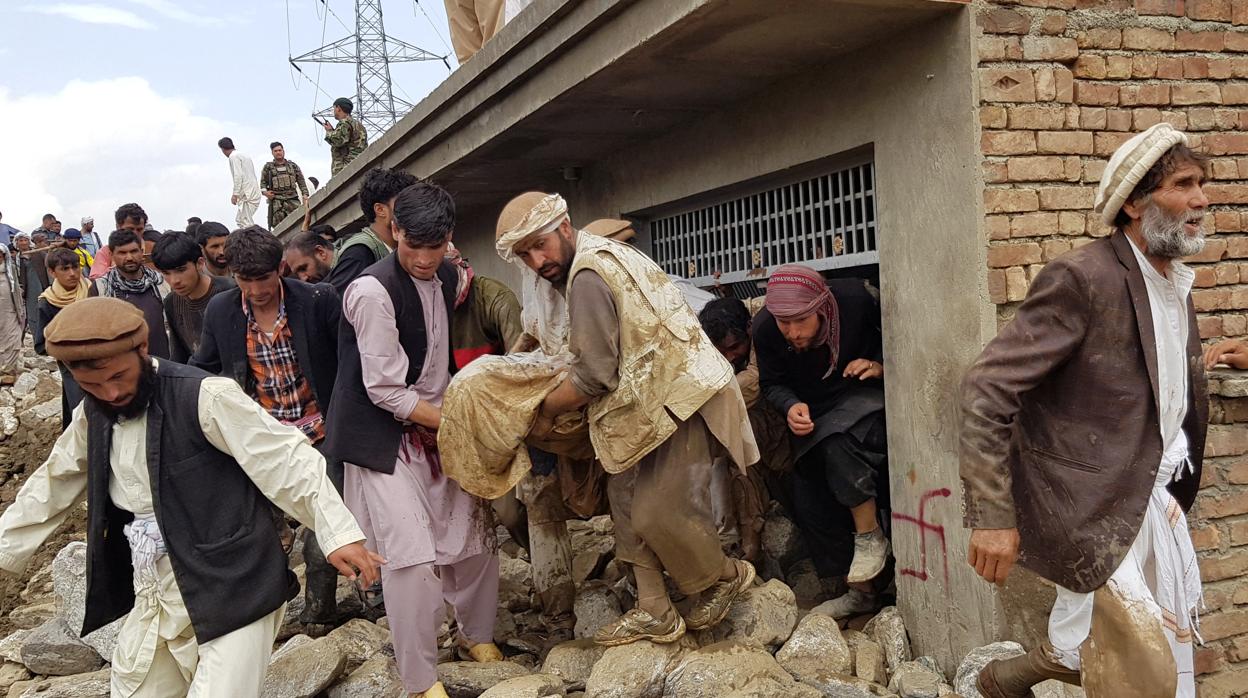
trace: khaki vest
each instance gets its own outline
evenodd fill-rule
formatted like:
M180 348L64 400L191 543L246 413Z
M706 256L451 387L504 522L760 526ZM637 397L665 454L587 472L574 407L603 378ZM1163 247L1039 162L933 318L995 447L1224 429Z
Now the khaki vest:
M670 437L678 427L672 416L684 422L733 379L733 370L710 341L679 290L652 260L628 245L581 232L578 237L576 257L569 275L568 289L579 272L588 268L599 274L613 294L620 322L619 384L615 390L594 400L588 407L591 442L607 473L626 471Z

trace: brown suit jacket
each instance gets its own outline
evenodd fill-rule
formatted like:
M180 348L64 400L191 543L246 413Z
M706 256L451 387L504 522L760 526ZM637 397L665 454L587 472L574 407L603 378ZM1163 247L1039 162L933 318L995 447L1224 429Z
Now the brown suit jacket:
M1143 275L1125 234L1117 233L1053 260L1035 279L1015 318L988 345L963 380L960 462L967 528L1018 528L1021 538L1020 564L1075 592L1088 592L1104 584L1122 560L1140 528L1163 451L1158 420L1157 358L1151 312ZM1189 297L1189 407L1183 427L1190 441L1190 459L1196 471L1169 488L1185 511L1191 506L1199 485L1207 426L1208 404L1196 314Z

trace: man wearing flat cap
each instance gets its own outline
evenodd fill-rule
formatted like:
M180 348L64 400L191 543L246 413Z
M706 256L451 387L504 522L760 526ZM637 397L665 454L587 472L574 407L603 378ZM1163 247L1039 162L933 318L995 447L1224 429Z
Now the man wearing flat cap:
M596 632L595 641L612 647L644 639L662 643L676 642L688 629L711 628L725 618L733 602L752 584L756 572L748 562L731 559L722 553L711 514L708 492L714 457L725 451L738 467L745 468L760 458L733 370L708 339L682 295L655 263L629 245L579 231L571 225L566 203L560 195L529 192L509 202L499 219L495 248L505 261L519 260L526 266L525 306L533 296L566 296L566 316L556 310L558 302L542 303L535 325L544 352L559 352L564 341L573 359L567 378L545 398L530 437L548 435L557 416L587 407L590 440L608 478L608 497L615 526L617 556L632 566L639 590L637 607ZM686 618L673 607L664 584L665 573L685 594L700 595Z
M1185 516L1199 488L1208 410L1201 344L1190 294L1195 273L1178 260L1202 251L1207 158L1188 147L1186 136L1163 122L1128 140L1112 155L1099 186L1095 209L1115 232L1050 262L1035 279L1014 320L988 345L965 377L962 400L961 461L966 526L973 529L968 560L985 580L1002 584L1016 561L1058 586L1047 641L1024 656L990 663L979 676L979 691L987 698L1030 696L1030 686L1049 678L1082 685L1090 698L1113 696L1195 697L1192 638L1199 638L1193 621L1201 595L1199 573Z
M382 559L364 549L363 534L326 475L325 461L298 429L278 423L231 380L147 355L148 328L140 311L122 300L95 296L67 305L46 328L46 352L67 366L87 395L44 463L27 481L0 520L0 569L19 574L37 549L62 523L85 493L88 508L86 609L82 635L125 617L111 661L111 696L258 696L261 692L272 646L284 617L285 605L299 590L270 519L268 500L315 531L330 561L342 574L373 584Z
M338 122L335 128L327 122L321 122L327 134L324 139L331 147L331 176L338 174L348 164L362 153L367 146L367 134L364 125L352 116L353 104L349 99L340 97L333 102L333 113Z

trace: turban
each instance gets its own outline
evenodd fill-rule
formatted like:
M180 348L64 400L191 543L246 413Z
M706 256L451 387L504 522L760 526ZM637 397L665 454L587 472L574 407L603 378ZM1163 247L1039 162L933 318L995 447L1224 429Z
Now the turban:
M1170 149L1177 144L1188 144L1187 136L1166 123L1159 123L1136 135L1121 145L1111 157L1102 175L1097 192L1094 210L1100 213L1104 224L1112 226L1119 211L1148 170Z
M149 331L142 312L133 305L122 300L108 297L92 297L75 302L61 310L45 329L46 350L49 355L61 362L88 361L116 356L146 343Z
M831 364L834 369L839 362L839 311L835 300L822 276L812 268L798 264L787 264L776 269L771 275L767 284L765 301L767 310L778 320L789 321L800 320L817 313L821 321L820 333L811 348L827 344L831 352Z
M509 202L500 215L496 229L496 249L503 261L512 262L515 257L513 250L515 245L531 235L547 233L552 231L568 218L566 201L557 194L544 194L537 192L531 192L520 195Z
M81 225L85 225L89 223L93 223L93 217L89 216L85 216L81 218Z
M621 242L627 242L635 237L635 232L630 222L625 220L611 219L598 219L585 226L583 230L592 234Z

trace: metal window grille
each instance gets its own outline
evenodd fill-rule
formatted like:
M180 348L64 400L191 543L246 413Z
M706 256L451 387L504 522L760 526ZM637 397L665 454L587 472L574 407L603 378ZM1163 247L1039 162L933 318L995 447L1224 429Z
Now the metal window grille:
M865 162L811 178L650 220L653 257L666 272L688 278L697 286L730 285L738 295L759 295L751 290L777 266L798 261L821 271L879 263L874 162Z

